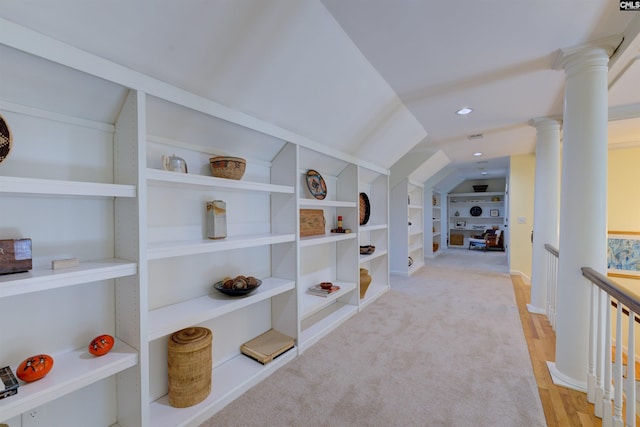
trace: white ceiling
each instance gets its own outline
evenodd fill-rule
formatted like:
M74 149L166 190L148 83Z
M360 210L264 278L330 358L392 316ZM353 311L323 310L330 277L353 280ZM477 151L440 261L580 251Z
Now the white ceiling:
M432 153L441 149L466 178L481 178L479 166L489 172L488 177L506 174L506 155L533 153L535 149L535 130L527 123L533 118L547 116L562 116L564 72L551 69L559 49L576 46L624 32L633 17L639 14L619 11L617 1L539 1L535 2L462 0L454 2L407 1L321 0L364 54L429 133L429 137L415 147L409 155L415 156L421 151ZM610 106L636 104L636 116L640 112L639 67L638 63L627 71L626 81L610 94ZM634 124L616 125L610 129L611 139L640 143L640 123L637 118ZM465 118L453 113L462 106L474 107L474 112ZM640 55L639 46L636 42L633 55L624 60L629 63ZM483 152L482 161L489 162L478 165L473 153L477 151ZM482 134L481 140L469 140L469 135Z
M534 152L536 131L527 124L531 118L562 115L564 72L551 69L557 50L582 44L605 37L633 33L625 42L623 54L611 68L610 105L619 119L610 128L610 139L621 147L640 143L640 123L627 120L640 115L640 60L640 38L635 40L640 24L637 12L621 12L611 0L548 0L525 2L500 0L441 2L418 0L198 0L183 3L170 0L88 0L28 1L0 0L0 17L239 110L319 142L387 168L408 157L420 176L430 175L421 165L437 152L439 168L444 157L461 177L480 178L477 161L471 153L482 150L488 177L505 176L508 156ZM475 112L464 119L453 114L461 106L472 106ZM467 136L480 133L485 137L470 142Z

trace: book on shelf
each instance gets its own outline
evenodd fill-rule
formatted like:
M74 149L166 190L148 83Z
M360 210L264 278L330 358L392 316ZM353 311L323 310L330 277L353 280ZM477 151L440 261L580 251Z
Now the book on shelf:
M322 288L320 284L319 284L309 287L307 292L313 295L321 296L325 297L340 290L340 286L334 285L330 286L332 287L327 289L323 288Z
M245 355L265 365L294 347L294 338L293 338L273 329L271 329L263 334L241 345L241 352Z

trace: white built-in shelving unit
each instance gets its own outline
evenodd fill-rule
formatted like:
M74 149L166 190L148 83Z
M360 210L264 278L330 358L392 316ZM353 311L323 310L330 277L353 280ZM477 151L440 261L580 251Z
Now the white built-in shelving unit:
M0 339L0 365L14 368L26 357L45 352L55 359L54 369L41 381L21 384L18 394L0 401L0 421L18 427L28 412L37 409L40 425L118 426L122 427L195 426L292 359L389 289L388 171L197 96L80 51L0 19L0 55L3 59L0 111L13 131L14 145L10 156L0 164L0 238L32 238L34 268L29 272L0 276L0 310L6 320ZM213 330L213 390L206 400L192 407L179 409L168 405L167 343L172 333L190 326L203 326ZM295 338L296 347L265 366L240 354L240 345L272 328ZM214 155L235 155L247 159L247 169L241 181L212 177L207 159ZM212 200L225 200L227 208L227 238L216 240L205 238L205 204ZM238 299L214 291L214 282L243 273L263 280L257 291ZM323 209L327 229L323 235L299 238L299 209ZM321 172L329 190L326 200L314 199L308 192L305 178L308 168ZM102 333L116 337L115 349L97 359L86 352L89 341ZM161 157L172 154L184 158L190 173L162 171ZM330 280L342 288L327 298L307 294L308 286ZM359 226L359 192L367 193L372 204L369 224ZM373 281L364 299L359 298L359 267L369 268ZM78 257L78 267L51 271L51 260ZM352 233L330 234L339 214ZM374 255L360 256L358 245L376 245Z
M371 254L359 254L359 267L367 269L372 278L371 282L364 296L361 300L360 307L362 308L376 299L390 288L389 277L390 262L389 257L389 227L388 223L389 213L389 175L364 167L359 167L359 193L364 193L369 200L370 214L367 222L359 226L359 246L374 245L376 250Z
M350 317L358 312L357 239L358 212L357 205L357 166L349 162L302 147L299 149L298 196L298 209L322 209L325 220L325 234L302 238L299 247L300 267L298 278L298 289L300 328L299 346L302 351ZM311 195L306 184L306 172L311 169L318 171L325 181L327 188L327 197L320 201ZM307 292L308 287L327 280L340 287L339 291L327 297L312 295ZM352 233L331 233L330 230L337 227L337 216L343 216L343 228L350 229Z
M396 185L391 191L390 197L391 209L391 234L392 238L391 255L391 274L411 275L424 265L424 235L425 231L424 224L424 202L423 198L424 188L423 184L409 179L405 179Z
M442 205L442 198L441 193L430 189L425 189L425 211L424 215L425 219L425 224L431 224L431 233L425 233L425 255L433 257L441 253L443 248L442 219L443 212Z
M450 193L448 196L448 216L449 247L458 247L467 248L469 244L468 238L472 235L477 235L482 234L484 230L496 227L504 230L505 218L505 192L476 192L474 193Z

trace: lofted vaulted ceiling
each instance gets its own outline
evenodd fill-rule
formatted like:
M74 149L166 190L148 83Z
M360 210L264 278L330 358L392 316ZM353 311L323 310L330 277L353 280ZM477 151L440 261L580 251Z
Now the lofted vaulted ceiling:
M551 67L558 50L613 36L626 39L619 52L612 58L610 104L621 120L612 123L609 140L624 146L640 143L640 91L636 90L640 75L640 19L637 12L618 11L618 3L610 0L550 0L523 2L505 0L440 2L421 0L220 0L179 2L166 0L112 0L107 2L79 0L32 0L26 1L0 0L0 17L112 61L249 114L319 142L387 168L401 164L401 173L416 174L423 180L430 176L430 163L454 172L461 178L480 178L479 166L489 173L487 177L505 176L510 155L535 152L535 129L527 124L531 118L562 115L564 73ZM464 105L475 109L468 117L457 117L454 112ZM483 152L480 166L472 153L477 151ZM469 135L479 135L483 138L470 140Z

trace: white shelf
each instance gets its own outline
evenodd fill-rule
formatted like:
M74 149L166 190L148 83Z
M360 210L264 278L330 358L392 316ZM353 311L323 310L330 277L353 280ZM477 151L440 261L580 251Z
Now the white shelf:
M504 192L473 192L469 193L449 193L449 197L451 198L460 197L473 197L480 198L490 196L504 196Z
M363 255L362 253L359 257L359 263L362 264L373 260L380 257L386 256L389 252L386 250L376 250L373 254L367 255Z
M0 193L28 194L39 195L73 196L96 197L136 197L136 186L127 185L86 182L43 179L5 176L0 176Z
M482 220L502 220L505 218L501 216L496 217L484 216L452 216L451 219L455 221L457 219L468 219L477 220L475 219Z
M335 301L334 303L326 307L321 311L309 317L302 322L302 329L299 342L299 347L302 352L349 318L357 314L358 309L356 305L343 304Z
M335 242L357 238L357 234L352 232L353 233L332 233L323 235L315 236L304 237L300 238L299 245L301 247L305 247Z
M436 237L441 235L441 232L434 232L433 235L433 237Z
M367 225L359 226L359 231L362 232L372 231L379 230L384 230L388 228L388 224L381 224L377 225Z
M272 297L295 288L295 281L275 278L265 278L259 288L249 295L236 297L227 296L217 291L213 293L191 300L156 309L149 312L149 341L154 340L184 328L212 319Z
M422 229L418 229L416 230L409 230L409 236L415 236L423 233L423 231Z
M452 201L449 203L457 205L466 204L474 204L493 205L499 205L503 204L503 201L488 201L478 200L475 200L471 201Z
M339 207L350 208L356 208L356 202L345 201L327 200L310 199L304 198L300 198L299 203L300 207L308 207L331 208Z
M423 247L422 243L417 243L410 246L409 245L408 251L409 249L409 254L418 250L422 249Z
M423 206L421 205L408 205L408 208L411 209L418 210L422 210L423 208Z
M233 190L239 190L276 193L293 194L295 190L293 186L278 185L212 177L194 174L186 174L162 170L148 168L146 171L147 179L150 184L160 184L179 188L200 187L204 189L211 188L223 188Z
M203 401L193 406L185 408L174 408L169 403L167 394L150 404L150 426L157 427L181 427L189 425L196 425L202 422L253 386L296 357L297 348L294 347L271 362L264 365L242 354L238 354L237 356L214 368L212 374L212 390L208 397Z
M299 301L301 317L305 319L320 311L326 307L334 303L339 297L343 296L357 288L357 283L341 282L333 281L334 285L340 286L340 290L331 294L326 297L308 294L305 289L303 294L300 295L300 301Z
M52 289L127 276L137 273L137 264L125 260L109 259L103 260L81 262L78 266L71 268L56 270L37 268L27 272L0 276L0 298Z
M0 413L2 413L2 419L8 419L39 406L136 365L138 361L138 353L132 348L116 339L114 347L109 353L100 357L95 357L89 354L87 348L77 349L64 354L52 355L54 359L54 365L50 373L42 379L34 382L26 383L22 382L18 390L18 394L5 399L0 400ZM19 362L13 366L14 374Z
M262 234L260 235L230 236L224 239L215 240L209 239L205 239L192 241L166 242L154 243L150 244L147 252L149 260L161 259L180 256L199 254L253 247L282 243L295 241L295 234Z

